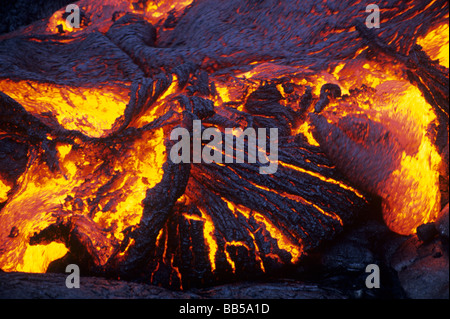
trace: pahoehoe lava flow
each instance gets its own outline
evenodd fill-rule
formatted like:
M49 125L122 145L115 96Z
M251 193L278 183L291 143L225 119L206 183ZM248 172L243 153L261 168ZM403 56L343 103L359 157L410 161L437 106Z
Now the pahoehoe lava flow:
M369 29L363 24L367 16L365 6L347 1L229 1L209 0L187 1L143 1L107 0L100 2L84 0L77 2L83 17L80 28L67 28L63 9L28 26L0 36L0 160L5 168L0 168L0 268L5 271L55 272L68 262L79 264L84 273L146 282L181 289L273 274L298 264L306 254L338 234L369 207L374 198L381 198L384 220L391 230L404 235L414 233L417 226L434 220L441 207L440 182L448 177L448 112L448 57L439 50L448 35L448 1L425 2L414 0L383 2L383 29ZM175 128L185 128L194 142L193 123L200 119L202 131L215 127L226 141L226 128L267 129L265 140L269 151L269 128L277 128L277 170L272 174L260 174L261 162L174 163L168 154L176 142L168 138ZM247 159L252 145L247 137L242 145ZM226 148L219 149L217 155L226 158ZM204 152L209 140L200 140Z

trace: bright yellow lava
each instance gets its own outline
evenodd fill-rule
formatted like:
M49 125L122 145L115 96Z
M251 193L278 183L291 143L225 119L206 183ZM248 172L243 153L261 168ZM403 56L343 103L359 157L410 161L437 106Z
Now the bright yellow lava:
M372 120L383 125L397 141L403 150L400 164L383 184L378 191L383 199L383 216L390 229L404 235L415 233L417 227L423 223L431 222L436 218L440 204L439 177L439 168L441 164L441 159L427 132L430 125L436 122L436 116L432 108L426 101L419 89L400 77L395 65L389 71L385 71L385 66L372 62L366 62L362 65L354 64L352 68L342 68L338 75L341 80L349 79L348 83L344 81L341 85L350 89L359 87L363 84L374 89L376 93L363 94L358 97L358 105L347 107L343 104L331 103L324 112L329 122L335 122L349 114L363 114Z
M112 235L119 241L124 239L122 231L129 226L136 225L140 220L143 210L142 202L146 195L147 189L151 189L161 180L163 173L162 166L166 159L164 141L165 135L162 128L143 133L142 137L134 142L120 158L111 157L103 158L101 151L90 147L75 149L69 145L61 144L57 146L60 171L51 172L46 164L37 160L33 162L27 170L17 181L20 186L3 209L0 216L0 235L5 239L14 225L20 233L16 236L1 243L4 253L0 255L0 268L5 271L17 271L44 272L50 261L61 257L68 250L62 245L30 246L28 243L31 236L55 222L56 216L65 210L69 213L85 215L89 213L88 200L102 186L110 182L108 193L101 197L97 205L98 209L93 219L100 228L112 227ZM111 177L102 175L99 169L106 161L119 178L111 183ZM84 205L78 209L65 202L68 195L81 201ZM114 203L109 210L106 206L110 202ZM113 247L107 247L104 257Z
M7 194L11 189L11 187L7 185L0 179L0 203L6 201L7 199Z
M117 227L114 232L115 237L122 241L124 237L122 231L130 225L135 225L141 220L143 209L142 201L145 199L147 190L152 188L161 181L163 174L162 167L166 159L166 155L164 143L164 130L161 128L152 133L147 133L139 140L135 141L128 154L123 158L118 159L115 163L115 170L119 172L124 171L124 178L110 189L110 193L117 191L122 193L126 190L125 196L120 200L115 209L115 212L105 211L98 212L93 220L103 227L109 227L114 224Z
M439 63L449 69L449 24L447 23L439 26L431 31L424 37L418 38L417 43L422 46L423 50L429 55L432 60L439 60Z
M214 233L215 229L214 224L210 216L206 214L203 210L199 209L202 216L189 215L185 214L183 215L186 219L191 220L196 220L204 222L203 230L203 234L205 239L205 244L208 248L208 256L210 261L211 267L211 271L214 272L216 268L216 255L218 248Z
M117 118L123 114L129 99L127 89L106 86L99 88L84 88L68 87L56 85L26 81L15 82L10 80L0 80L0 91L8 95L24 107L29 112L37 116L44 116L45 113L50 112L58 121L60 125L69 130L77 130L91 137L100 137L108 134Z
M28 246L26 251L23 257L23 262L16 267L15 271L35 273L42 273L46 272L48 266L51 262L64 256L68 251L64 244L60 243L53 242L47 245L40 245Z
M229 209L234 213L238 212L248 219L252 216L258 222L263 225L272 238L276 240L279 248L285 250L291 254L291 263L297 263L303 252L302 247L300 247L295 244L284 235L268 218L258 212L252 211L248 208L241 205L236 205L226 199L222 198L223 201L227 204ZM254 247L257 247L256 242ZM262 266L262 261L260 263Z
M308 143L311 145L315 146L319 146L319 144L315 139L312 134L310 127L310 125L308 121L304 121L294 132L293 130L293 134L302 134L306 138Z

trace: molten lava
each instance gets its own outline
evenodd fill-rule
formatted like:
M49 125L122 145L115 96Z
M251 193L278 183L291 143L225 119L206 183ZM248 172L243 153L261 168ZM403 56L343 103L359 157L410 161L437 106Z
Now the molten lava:
M300 262L303 256L337 234L376 197L381 199L383 219L392 231L405 235L413 234L420 225L434 220L441 208L440 180L448 178L448 146L439 144L448 133L448 47L449 43L448 2L406 0L402 6L388 0L380 13L386 17L378 31L364 28L365 10L360 4L332 1L264 1L170 1L82 0L77 3L82 14L80 28L69 28L65 22L65 8L25 28L0 37L0 140L13 145L25 145L12 162L25 162L12 170L0 170L0 268L5 271L44 272L71 257L88 273L134 279L139 278L155 284L184 289L193 286L263 275ZM278 128L278 170L275 174L259 175L260 163L227 163L174 164L170 159L170 131L179 126L192 132L192 121L200 119L204 128ZM0 159L10 166L11 152L0 150Z

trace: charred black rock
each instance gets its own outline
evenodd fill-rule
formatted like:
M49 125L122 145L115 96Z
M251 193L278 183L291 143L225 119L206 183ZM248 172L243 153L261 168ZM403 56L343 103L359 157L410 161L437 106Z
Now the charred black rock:
M327 83L321 87L320 98L318 102L316 103L314 113L319 113L328 105L330 97L331 98L336 98L341 96L341 90L339 86L335 84Z
M434 223L426 223L428 224L423 224L418 227L417 230L417 235L420 240L424 242L428 242L435 237L438 233Z

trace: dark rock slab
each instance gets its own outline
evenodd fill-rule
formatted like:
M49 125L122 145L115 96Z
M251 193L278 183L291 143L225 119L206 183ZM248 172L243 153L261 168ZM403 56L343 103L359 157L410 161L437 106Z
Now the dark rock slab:
M97 277L80 277L80 288L66 288L66 275L51 273L43 274L21 273L8 273L0 271L0 299L131 299L209 299L213 298L228 299L345 299L346 297L336 289L328 288L322 288L316 285L294 281L284 280L262 283L247 282L224 285L200 289L193 289L187 292L175 291L152 285L121 280L113 280Z
M45 274L23 273L12 273L0 272L0 298L7 299L120 299L124 298L153 299L195 298L199 296L189 293L168 290L163 288L151 285L116 280L112 280L96 277L80 277L80 288L72 288L70 289L66 287L66 275L50 273Z
M268 299L347 299L347 297L338 290L331 288L324 288L314 284L307 284L295 281L286 280L273 283L243 283L218 286L208 289L198 290L197 293L203 297L208 298L242 299L257 299L261 298Z
M449 261L448 252L439 238L435 238L432 242L424 243L416 236L412 236L400 246L392 258L391 265L398 273L398 277L401 285L408 297L414 299L449 299Z
M449 204L447 203L448 204L444 207L435 223L436 225L437 230L441 236L447 239L448 242L449 234Z

